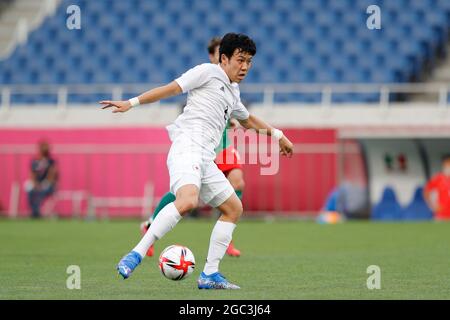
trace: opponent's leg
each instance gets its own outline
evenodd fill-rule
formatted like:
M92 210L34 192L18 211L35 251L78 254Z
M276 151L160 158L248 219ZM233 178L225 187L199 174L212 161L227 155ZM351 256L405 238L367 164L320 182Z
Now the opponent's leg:
M175 195L173 193L169 192L167 192L162 198L157 207L156 207L150 222L151 222L156 218L159 213L164 207L170 203L174 202L176 199Z

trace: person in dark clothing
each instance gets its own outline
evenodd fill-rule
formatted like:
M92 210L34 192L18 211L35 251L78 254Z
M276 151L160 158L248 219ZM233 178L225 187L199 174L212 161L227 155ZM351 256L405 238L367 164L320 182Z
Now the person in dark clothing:
M38 146L39 150L37 157L31 161L30 180L28 180L25 187L28 195L28 203L30 207L32 218L38 218L41 216L40 209L44 200L55 192L58 172L57 174L56 161L51 157L49 144L45 141L41 141Z

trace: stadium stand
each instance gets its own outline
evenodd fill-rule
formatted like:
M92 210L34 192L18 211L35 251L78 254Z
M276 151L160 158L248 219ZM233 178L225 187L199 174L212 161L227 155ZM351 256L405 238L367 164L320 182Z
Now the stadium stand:
M445 53L450 27L450 0L403 0L399 1L375 0L342 1L322 0L315 1L237 0L208 1L194 0L167 1L163 0L145 1L78 0L74 1L62 1L55 14L45 20L41 27L31 33L26 43L17 47L9 58L0 62L0 84L52 84L143 83L158 84L170 81L188 68L205 61L205 45L210 37L232 31L249 33L257 42L258 52L254 60L254 66L245 83L377 83L408 82L419 80L424 68L433 64L436 57ZM371 102L379 100L379 93L339 93L332 96L332 101ZM66 29L66 7L72 4L80 5L82 15L82 30ZM366 8L372 4L378 4L382 10L382 30L370 30L365 27L367 17ZM56 97L49 95L18 95L11 96L11 103L55 103ZM279 94L274 97L276 102L319 102L320 96L313 94ZM93 102L105 96L69 96L69 102ZM164 9L165 15L157 14Z

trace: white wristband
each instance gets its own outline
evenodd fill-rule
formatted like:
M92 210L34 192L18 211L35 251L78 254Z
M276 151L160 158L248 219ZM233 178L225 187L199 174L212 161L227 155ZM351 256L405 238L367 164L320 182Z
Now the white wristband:
M281 130L277 129L273 128L275 129L272 129L272 131L271 135L278 140L280 140L283 136L283 132Z
M138 97L134 97L134 98L129 99L129 101L132 107L134 107L140 105L140 103Z

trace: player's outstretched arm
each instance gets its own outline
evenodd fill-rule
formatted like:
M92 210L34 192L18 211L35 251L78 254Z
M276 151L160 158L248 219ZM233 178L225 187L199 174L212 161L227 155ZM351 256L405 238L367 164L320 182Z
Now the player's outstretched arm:
M248 118L244 120L239 120L239 122L244 128L249 129L255 129L259 133L263 133L272 136L272 135L279 139L280 153L286 156L291 157L293 153L293 145L291 141L279 130L274 128L265 122L254 115L250 114Z
M134 106L142 104L152 103L158 101L162 99L168 98L182 93L182 90L176 81L172 81L172 82L166 85L152 89L136 97L129 100L121 101L111 101L107 100L98 102L103 105L102 110L110 107L115 107L113 113L121 112L125 112Z

